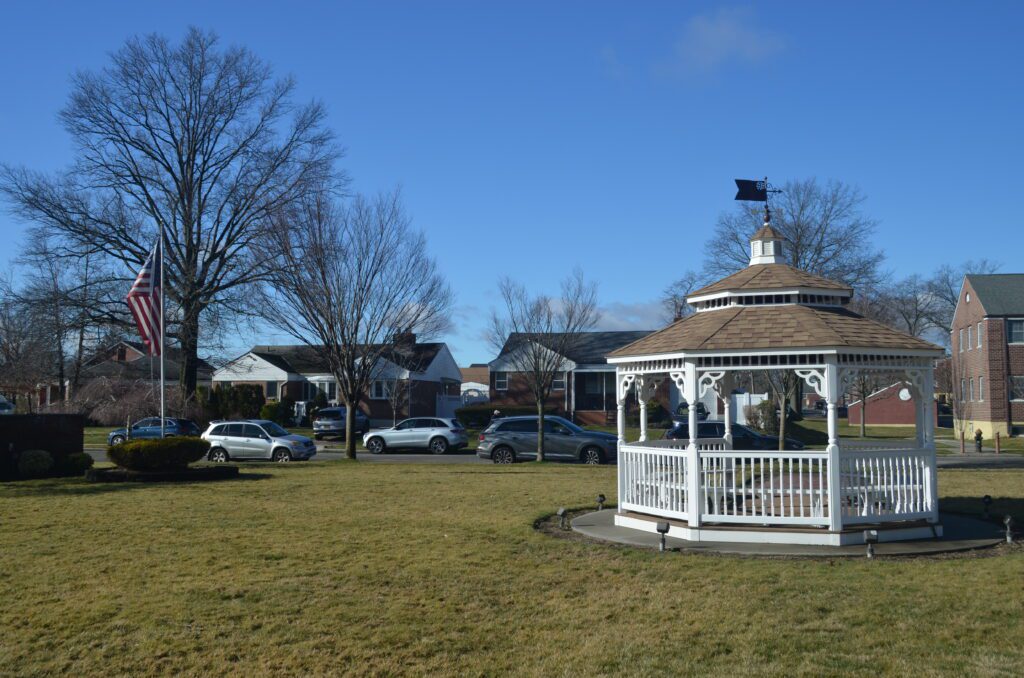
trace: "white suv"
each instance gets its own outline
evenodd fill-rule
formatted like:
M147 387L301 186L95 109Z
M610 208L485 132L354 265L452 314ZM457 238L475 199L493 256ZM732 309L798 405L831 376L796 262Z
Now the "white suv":
M276 423L268 420L246 420L242 421L213 422L201 437L210 443L209 460L216 462L225 462L235 459L260 459L287 462L294 460L307 460L316 455L315 443L308 437L290 434Z
M469 444L465 428L455 419L446 419L431 417L406 419L392 428L371 431L364 435L363 440L364 445L372 454L381 454L387 449L428 449L435 454L443 454L451 450L457 450Z

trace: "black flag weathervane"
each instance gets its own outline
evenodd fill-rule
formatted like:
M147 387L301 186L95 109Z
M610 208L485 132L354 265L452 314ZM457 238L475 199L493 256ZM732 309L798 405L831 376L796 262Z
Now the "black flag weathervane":
M762 180L734 179L738 190L734 199L740 201L752 201L765 202L765 223L770 222L769 194L778 193L782 191L775 188L768 183L767 176Z

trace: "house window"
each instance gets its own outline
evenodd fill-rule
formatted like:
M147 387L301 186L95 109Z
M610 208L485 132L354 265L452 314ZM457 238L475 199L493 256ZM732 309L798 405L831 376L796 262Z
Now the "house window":
M507 372L495 372L495 389L499 391L504 391L508 390L508 376Z
M972 341L972 326L968 326L967 331L967 349L971 351Z
M974 401L974 397L975 393L974 392L974 378L970 378L969 383L969 401Z
M1010 400L1019 401L1024 401L1024 376L1010 376Z
M386 400L390 397L391 391L391 385L389 381L385 380L376 380L372 382L371 389L371 399L380 400Z
M552 390L559 391L564 391L566 387L566 373L562 372L554 376L552 383Z
M966 378L962 378L961 382L960 395L960 400L962 403L965 399L966 391Z
M1008 320L1008 339L1009 343L1024 343L1024 319Z
M980 321L977 326L976 336L977 338L977 348L982 348L982 324Z
M964 352L964 333L963 329L959 329L959 337L958 346L959 352Z
M278 399L278 383L275 381L266 381L265 384L265 390L266 398L271 399Z
M979 375L978 380L978 391L977 393L978 397L978 401L984 401L984 377Z

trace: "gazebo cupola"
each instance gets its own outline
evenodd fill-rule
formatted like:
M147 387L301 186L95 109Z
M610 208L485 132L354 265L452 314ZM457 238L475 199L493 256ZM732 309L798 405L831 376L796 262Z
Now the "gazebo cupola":
M769 264L784 264L783 253L783 237L766 221L762 227L752 237L750 241L751 249L750 265Z

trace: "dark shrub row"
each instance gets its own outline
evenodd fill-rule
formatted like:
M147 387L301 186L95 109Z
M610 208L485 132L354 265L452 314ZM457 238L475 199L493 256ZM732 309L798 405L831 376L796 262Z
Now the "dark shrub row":
M537 415L537 406L502 406L491 403L478 403L480 404L469 405L455 410L456 417L466 428L480 429L486 427L491 420L494 411L498 409L503 417L527 415ZM554 415L559 412L554 408L546 408L545 415Z
M108 448L108 458L119 466L130 470L141 471L149 471L179 469L205 457L209 450L209 443L199 438L174 437L160 440L132 440Z

